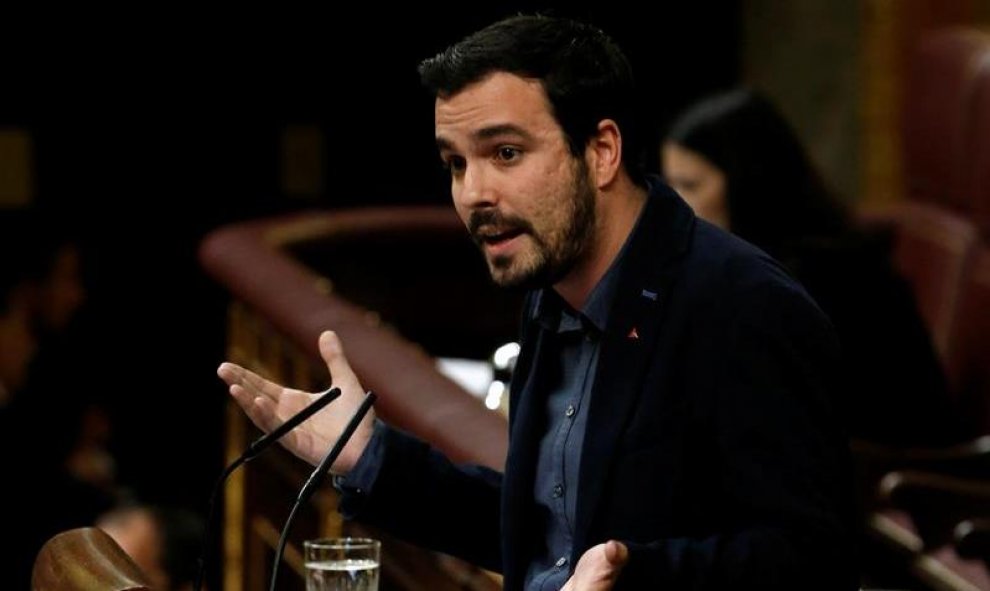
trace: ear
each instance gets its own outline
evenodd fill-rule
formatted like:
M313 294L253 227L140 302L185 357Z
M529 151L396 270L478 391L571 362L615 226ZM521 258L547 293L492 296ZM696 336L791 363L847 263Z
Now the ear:
M585 153L586 161L595 181L597 188L601 189L612 183L615 179L622 164L622 139L617 123L611 119L604 119L598 124L596 133L588 140Z

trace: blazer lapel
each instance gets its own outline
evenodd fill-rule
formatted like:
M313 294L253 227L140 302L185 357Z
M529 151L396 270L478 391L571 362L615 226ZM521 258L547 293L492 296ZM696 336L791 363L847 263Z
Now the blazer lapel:
M622 264L618 288L611 309L599 356L599 362L590 403L587 427L582 450L578 492L573 565L587 547L604 540L588 540L594 514L609 475L610 461L642 390L644 380L660 336L664 303L676 277L677 261L688 246L695 222L694 216L686 204L670 189L662 185L653 188Z
M543 391L540 383L546 372L545 347L546 333L536 320L528 320L533 307L525 306L526 322L523 341L525 345L518 360L510 392L510 441L502 487L502 546L505 589L522 589L527 566L532 558L532 549L539 533L532 518L534 481L539 442L541 438L543 410L538 394Z

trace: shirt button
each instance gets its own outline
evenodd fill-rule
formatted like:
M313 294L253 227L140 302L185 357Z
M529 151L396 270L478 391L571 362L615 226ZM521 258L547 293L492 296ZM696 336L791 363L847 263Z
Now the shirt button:
M562 484L556 484L553 489L553 496L554 498L558 498L562 496L564 491L564 488Z
M565 416L569 418L574 416L575 412L576 414L576 410L573 405L569 405L566 410L565 412Z
M565 557L561 557L556 561L555 566L557 568L561 568L565 566L567 562L567 558Z

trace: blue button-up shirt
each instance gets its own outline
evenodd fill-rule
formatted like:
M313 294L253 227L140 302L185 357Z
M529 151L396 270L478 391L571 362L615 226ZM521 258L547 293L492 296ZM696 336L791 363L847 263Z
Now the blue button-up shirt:
M535 477L534 496L538 513L542 516L546 542L542 552L530 566L527 572L525 587L527 591L557 590L564 585L573 567L569 562L572 553L582 444L586 430L588 409L597 368L601 337L605 329L618 278L618 265L614 263L589 296L581 312L576 312L550 289L541 292L534 310L534 318L547 332L547 349L538 362L559 365L550 369L545 405L547 427L540 443Z
M581 312L574 311L550 288L541 290L531 320L541 323L555 344L537 362L556 364L560 371L551 374L546 395L547 424L540 446L534 490L535 501L542 516L545 545L527 571L525 586L527 591L557 590L564 585L574 566L569 563L572 551L581 453L587 422L587 414L598 363L600 345L617 287L621 264L628 246L628 240L606 273L590 294ZM382 464L384 452L384 425L378 420L373 436L358 462L346 476L334 478L336 487L361 494L371 490Z

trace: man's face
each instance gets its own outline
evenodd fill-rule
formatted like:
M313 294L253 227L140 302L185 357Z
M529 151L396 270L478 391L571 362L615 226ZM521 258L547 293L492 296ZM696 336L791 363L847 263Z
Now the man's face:
M570 152L563 132L551 113L551 108L539 81L497 71L451 96L436 99L435 127L440 156L451 173L451 188L455 208L484 254L494 281L501 286L546 286L561 280L585 258L593 247L596 218L595 212L596 194L584 159L574 158Z

